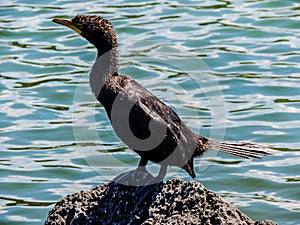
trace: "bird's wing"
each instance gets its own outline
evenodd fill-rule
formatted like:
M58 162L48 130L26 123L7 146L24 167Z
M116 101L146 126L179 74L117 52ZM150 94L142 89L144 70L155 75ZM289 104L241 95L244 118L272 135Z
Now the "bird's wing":
M156 123L166 127L174 131L178 130L181 124L181 120L174 110L172 109L161 101L155 96L139 84L136 81L132 80L129 89L134 90L135 98L135 102L134 106L131 111L132 116L141 116L138 121L142 120L143 118L147 121L151 120L154 125ZM132 117L132 118L136 120L136 117Z
M193 171L193 161L190 160L193 155L198 139L198 135L195 136L189 129L180 119L176 112L161 101L137 83L138 82L133 81L133 87L137 96L136 100L138 100L132 109L131 114L131 129L134 131L138 131L135 135L140 138L148 138L150 135L150 144L153 144L152 139L157 140L161 140L155 153L150 153L147 157L152 161L156 160L159 162L165 159L168 165L174 165L185 168L192 177L196 176Z

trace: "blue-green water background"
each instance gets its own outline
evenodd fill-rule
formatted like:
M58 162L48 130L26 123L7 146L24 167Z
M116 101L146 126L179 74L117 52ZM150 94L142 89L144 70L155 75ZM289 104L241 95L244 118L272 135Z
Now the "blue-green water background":
M174 108L191 128L206 136L210 136L212 129L225 129L224 140L247 140L272 146L274 155L260 160L244 160L219 154L215 157L209 154L195 163L197 175L195 179L233 203L254 220L270 219L281 224L299 224L300 220L300 72L300 0L196 1L191 0L173 1L132 1L128 0L108 1L51 1L5 0L0 2L0 40L0 87L0 224L43 224L48 212L60 197L82 190L86 190L109 180L123 171L135 168L139 158L124 146L115 136L102 107L95 100L89 90L88 75L95 58L95 51L92 46L72 31L51 22L54 17L70 18L78 13L103 15L110 20L118 34L121 72L134 78ZM188 71L183 72L175 68L189 65L189 56L202 60L210 69L203 77L200 71L193 83ZM225 106L222 120L212 126L213 117L212 108L213 99L219 99ZM205 88L205 79L216 80L223 95L219 96ZM182 171L170 169L167 177L178 177L189 180L188 175ZM165 59L172 67L158 62ZM204 83L202 89L192 84ZM190 65L195 68L200 65Z

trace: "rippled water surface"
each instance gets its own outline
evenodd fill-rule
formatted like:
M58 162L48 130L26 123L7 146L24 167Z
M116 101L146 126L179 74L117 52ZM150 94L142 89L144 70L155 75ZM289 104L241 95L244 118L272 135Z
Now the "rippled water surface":
M102 15L111 21L118 34L121 72L134 78L174 108L191 129L208 137L223 138L227 140L247 140L272 146L274 155L260 160L245 160L220 154L208 154L196 161L197 180L233 203L254 220L271 219L281 224L300 224L300 139L300 2L296 0L281 1L277 0L195 1L132 1L128 0L108 1L50 1L5 0L0 2L1 50L0 73L0 144L0 224L42 224L56 201L65 195L90 188L109 180L123 171L135 168L139 158L116 138L102 107L96 102L89 89L88 76L95 57L95 49L72 31L51 22L54 17L69 18L79 13ZM168 177L178 177L189 180L188 174L173 167L169 170ZM154 172L158 169L152 165Z

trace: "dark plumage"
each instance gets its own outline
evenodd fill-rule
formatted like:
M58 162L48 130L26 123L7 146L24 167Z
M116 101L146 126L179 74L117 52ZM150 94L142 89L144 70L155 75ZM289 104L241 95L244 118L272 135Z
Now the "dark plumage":
M221 142L210 140L194 133L183 123L175 112L156 97L131 78L127 76L121 76L118 71L117 39L115 33L110 23L104 18L97 16L76 15L73 19L69 20L54 19L53 21L73 29L96 47L98 51L98 56L96 62L90 75L90 82L91 88L96 97L104 107L115 131L119 138L132 149L142 157L139 166L146 166L148 160L160 164L161 168L158 177L162 178L165 176L168 165L177 166L184 169L194 178L193 158L201 155L209 149L246 158L260 158L258 157L270 154L265 151L269 148L250 143L230 142Z

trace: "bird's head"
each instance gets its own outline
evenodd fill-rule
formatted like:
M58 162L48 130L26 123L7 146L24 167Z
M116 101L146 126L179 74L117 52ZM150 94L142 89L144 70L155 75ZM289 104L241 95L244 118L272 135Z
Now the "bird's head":
M73 30L78 33L86 39L97 48L99 56L117 47L117 40L115 32L109 21L99 16L76 15L75 17L70 20L57 19L53 19L53 22L63 25Z

